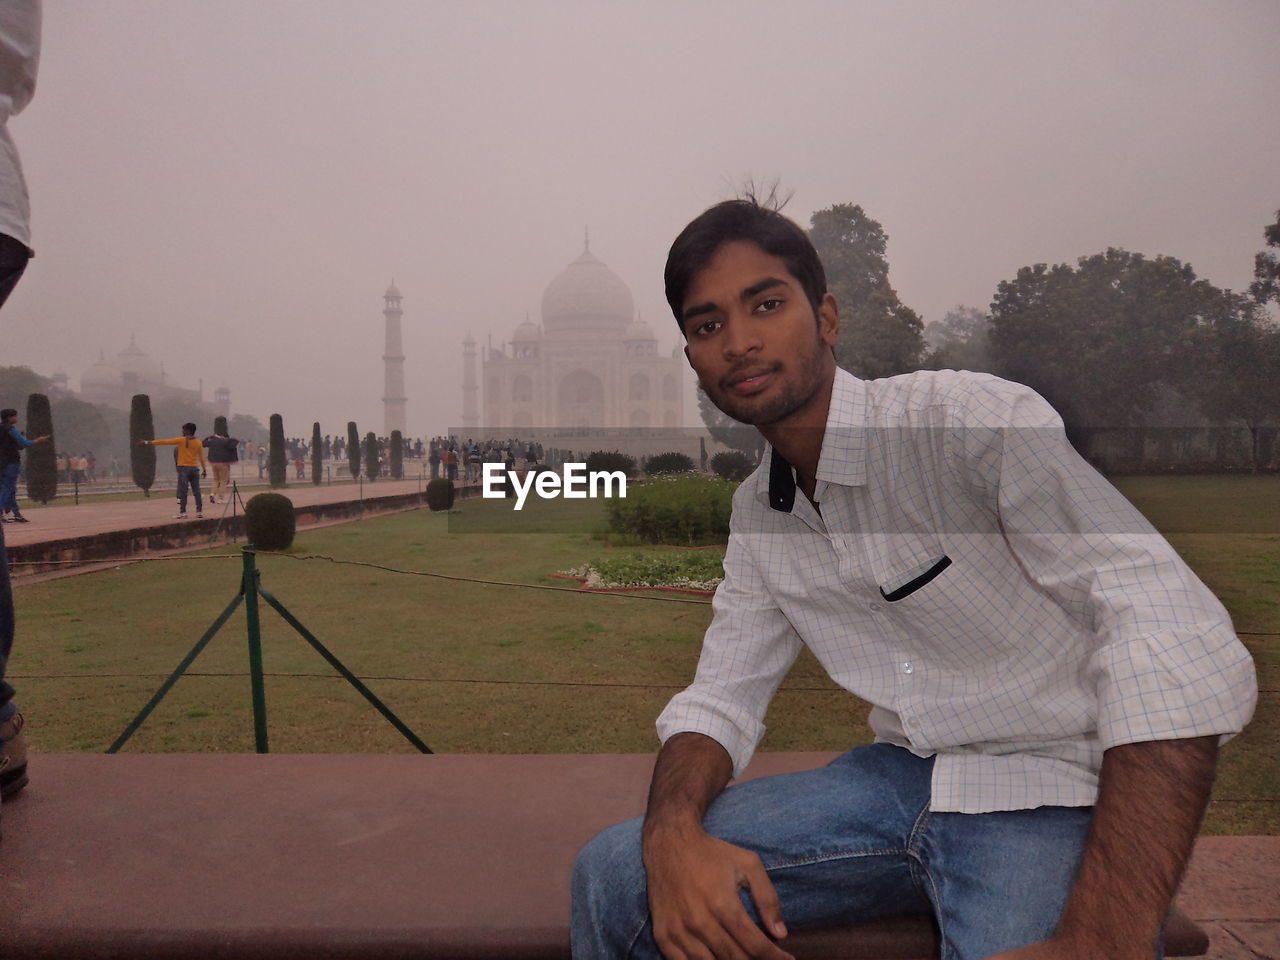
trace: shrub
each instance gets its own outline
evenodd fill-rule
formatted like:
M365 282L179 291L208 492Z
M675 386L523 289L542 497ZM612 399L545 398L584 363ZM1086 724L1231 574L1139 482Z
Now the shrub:
M371 481L375 481L380 476L381 470L379 451L379 445L376 435L371 431L366 434L364 442L364 454L366 474Z
M389 469L391 478L397 480L403 479L403 455L404 443L401 431L393 430L390 437L390 456Z
M361 465L361 443L356 423L352 421L347 424L347 455L350 475L353 481L359 477Z
M50 401L45 394L33 393L28 396L26 415L26 433L29 438L49 436L49 441L27 448L25 455L27 496L44 504L56 497L58 482L54 434Z
M608 500L606 507L610 530L625 537L634 537L644 542L692 546L727 542L733 491L737 484L699 474L655 478L641 486L629 487L627 497Z
M682 453L673 451L658 454L648 459L644 466L644 472L649 475L668 473L690 472L694 470L694 462L690 457Z
M268 475L270 485L274 488L287 486L287 458L282 417L280 414L272 414L269 419Z
M430 479L426 489L426 501L430 511L446 511L452 508L455 496L455 488L453 482L443 477Z
M246 503L244 515L248 540L255 548L263 550L283 550L292 545L296 529L296 520L292 501L286 496L276 493L261 493L254 496Z
M585 463L587 472L605 471L609 472L620 471L629 477L634 476L636 472L636 460L630 456L617 451L608 452L602 451L594 451L587 455Z
M711 458L711 468L716 475L730 481L742 481L754 471L757 465L758 461L737 450L717 453Z
M146 393L132 396L130 419L130 462L133 482L148 496L150 488L154 484L156 472L156 451L153 446L140 444L144 440L149 441L155 439L153 420L149 397Z
M323 441L321 436L320 425L317 421L313 425L311 444L311 478L313 485L321 484L323 465Z

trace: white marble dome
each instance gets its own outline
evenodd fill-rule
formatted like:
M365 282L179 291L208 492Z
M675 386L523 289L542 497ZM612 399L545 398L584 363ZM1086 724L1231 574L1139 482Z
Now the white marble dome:
M544 292L541 305L543 328L548 335L559 333L607 333L615 335L622 332L634 318L634 302L631 292L624 281L587 249L554 278Z

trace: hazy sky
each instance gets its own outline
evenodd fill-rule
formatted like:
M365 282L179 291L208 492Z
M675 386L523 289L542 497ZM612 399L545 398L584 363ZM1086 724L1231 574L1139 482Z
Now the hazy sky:
M503 341L528 312L536 322L543 288L579 252L588 225L592 250L626 281L666 352L678 337L660 289L665 250L683 223L747 179L778 179L795 194L786 211L806 226L812 211L841 201L861 204L888 232L891 279L904 301L932 321L957 302L987 307L998 283L1033 261L1066 262L1113 246L1182 258L1213 283L1241 290L1280 201L1280 2L1252 2L725 2L437 2L420 0L47 0L40 80L33 104L11 124L31 183L35 259L0 317L0 362L69 373L73 387L101 349L111 358L131 336L178 381L229 386L235 412L284 415L287 432L382 427L382 293L393 277L403 294L409 432L428 435L460 422L461 339Z

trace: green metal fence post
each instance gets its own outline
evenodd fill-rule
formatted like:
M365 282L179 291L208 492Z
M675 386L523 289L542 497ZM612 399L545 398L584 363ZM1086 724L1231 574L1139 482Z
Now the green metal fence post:
M245 600L255 736L255 748L257 753L264 754L269 752L264 681L258 603L258 573L255 568L255 553L252 545L242 548L243 562L243 591Z

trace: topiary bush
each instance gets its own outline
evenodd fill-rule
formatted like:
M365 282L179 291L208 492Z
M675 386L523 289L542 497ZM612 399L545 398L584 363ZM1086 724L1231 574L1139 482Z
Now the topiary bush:
M644 472L648 475L667 473L689 472L694 470L694 462L690 457L682 453L673 451L658 454L648 459L644 466Z
M27 448L25 452L26 489L28 498L44 504L56 498L58 482L54 431L50 401L45 394L33 393L28 396L26 412L26 433L29 438L48 436L48 441Z
M624 537L650 543L691 546L727 543L733 492L738 484L693 472L685 475L657 477L641 486L629 487L626 497L608 499L606 507L610 531Z
M585 463L587 472L606 471L611 472L620 471L629 477L634 476L636 472L636 460L630 456L617 451L594 451L587 455Z
M758 461L737 450L717 453L711 458L711 468L716 475L727 480L740 482L752 473L756 468Z
M313 422L310 457L311 461L311 478L313 485L320 485L322 477L323 465L323 444L319 422Z
M140 443L155 439L153 419L149 396L145 394L132 396L130 418L130 463L133 482L149 497L149 491L155 480L156 470L156 447Z
M283 550L292 545L296 530L296 519L292 502L287 496L276 493L258 493L247 502L244 513L247 536L250 543L259 550Z
M379 453L379 445L376 435L371 431L366 434L364 442L365 473L370 481L376 481L381 473L381 467Z
M356 422L351 420L347 426L347 456L350 476L354 482L360 475L361 461L361 443Z
M275 488L287 486L287 455L285 445L285 438L282 418L281 414L271 414L269 420L268 478L271 486Z
M392 479L399 480L403 479L403 457L404 443L401 431L392 430L390 440L389 472Z
M452 508L455 496L455 490L454 483L446 478L440 477L429 481L426 490L426 502L431 511L446 511Z

